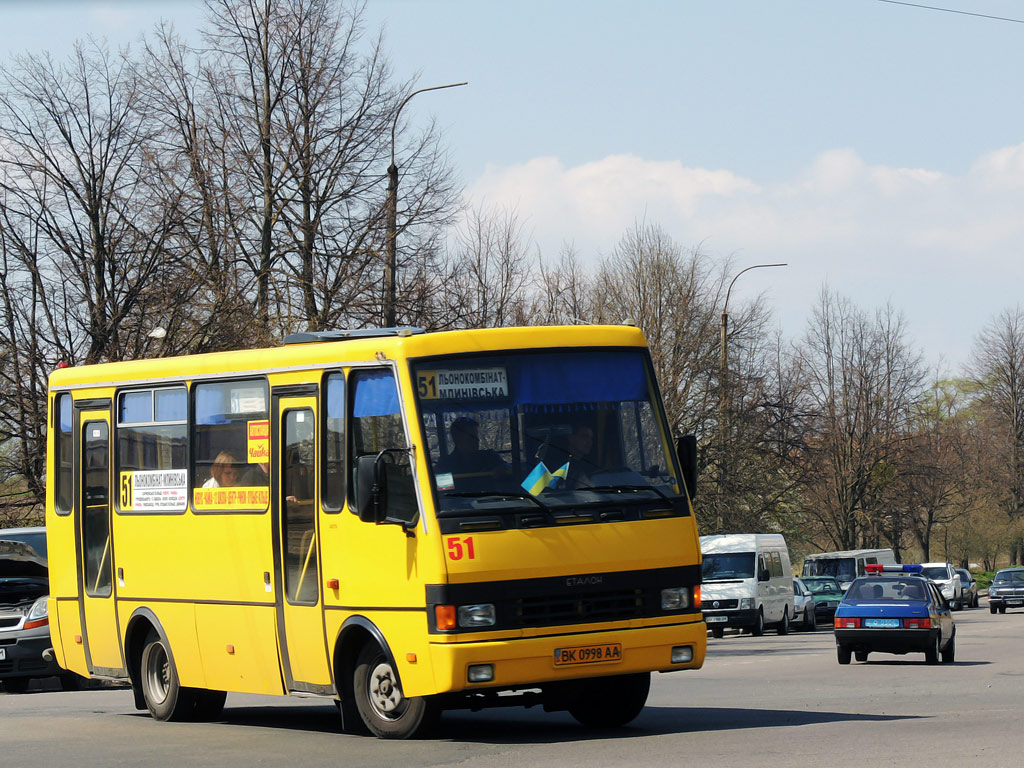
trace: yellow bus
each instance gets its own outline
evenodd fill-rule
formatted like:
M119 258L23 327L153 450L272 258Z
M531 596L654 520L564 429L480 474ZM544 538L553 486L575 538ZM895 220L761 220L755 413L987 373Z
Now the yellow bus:
M337 703L345 730L401 739L425 733L444 709L543 704L589 725L625 724L643 710L652 673L701 667L707 633L699 605L700 549L692 503L695 464L692 437L673 443L642 332L630 326L466 330L430 333L412 328L296 333L277 348L61 368L50 375L46 522L51 593L47 604L55 656L61 667L86 676L130 681L137 706L160 720L216 718L228 692L324 697Z

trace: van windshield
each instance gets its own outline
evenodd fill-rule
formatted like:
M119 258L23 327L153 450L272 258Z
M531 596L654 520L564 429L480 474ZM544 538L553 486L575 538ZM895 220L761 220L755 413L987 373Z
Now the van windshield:
M738 579L749 579L754 577L754 569L755 559L753 551L744 553L708 554L703 556L702 580L705 582Z
M841 558L824 558L805 561L803 572L802 576L831 576L841 582L849 582L857 577L855 559L851 557Z

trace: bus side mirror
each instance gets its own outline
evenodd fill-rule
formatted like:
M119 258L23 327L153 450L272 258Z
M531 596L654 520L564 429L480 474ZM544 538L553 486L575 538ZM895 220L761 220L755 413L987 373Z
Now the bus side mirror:
M383 523L387 506L387 463L380 460L381 456L377 454L357 457L356 474L356 513L362 522Z
M686 435L678 438L676 448L683 475L683 479L687 493L691 501L695 500L697 495L697 443L695 435Z
M406 449L384 449L377 454L358 457L356 464L355 493L355 512L361 521L380 525L386 523L399 525L409 534L418 515L415 484L412 476L410 456Z

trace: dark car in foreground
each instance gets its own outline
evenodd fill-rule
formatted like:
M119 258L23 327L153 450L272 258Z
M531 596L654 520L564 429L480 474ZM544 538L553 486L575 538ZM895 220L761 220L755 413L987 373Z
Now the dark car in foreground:
M849 664L853 654L859 662L867 661L869 653L878 652L895 654L924 653L927 664L952 663L955 657L955 628L949 604L932 581L920 575L920 566L874 566L868 576L858 578L852 583L837 610L834 621L838 660L840 664Z
M803 577L802 581L807 587L811 591L815 606L816 619L818 623L831 624L836 611L843 597L844 593L838 581L831 577Z
M14 693L24 692L32 679L60 675L68 688L78 682L77 676L63 677L66 673L53 661L44 660L42 653L51 646L46 600L49 591L46 552L45 527L0 529L0 681L6 691Z
M1004 614L1008 608L1019 608L1024 607L1024 568L1008 568L997 571L988 590L990 612Z

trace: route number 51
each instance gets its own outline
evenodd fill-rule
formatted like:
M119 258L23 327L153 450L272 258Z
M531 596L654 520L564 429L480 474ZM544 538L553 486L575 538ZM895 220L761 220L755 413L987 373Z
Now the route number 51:
M475 559L474 541L472 537L460 537L457 536L448 538L447 542L448 556L450 560L457 561L463 559L464 555L469 560Z

